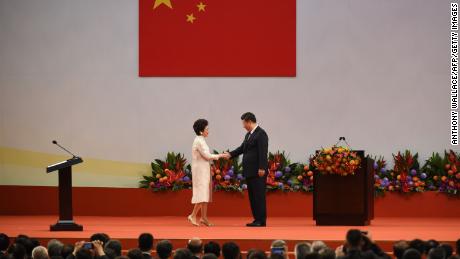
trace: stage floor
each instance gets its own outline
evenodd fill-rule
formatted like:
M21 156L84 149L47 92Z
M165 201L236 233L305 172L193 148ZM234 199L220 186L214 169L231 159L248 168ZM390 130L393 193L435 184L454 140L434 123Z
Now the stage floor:
M69 242L88 238L92 233L101 232L107 233L113 238L121 240L126 248L137 246L137 236L142 232L151 232L156 240L171 239L176 247L182 247L190 237L199 237L206 240L214 240L222 242L229 240L236 240L244 250L255 246L260 248L269 247L270 242L275 239L286 239L291 246L300 240L322 240L332 246L340 245L345 237L346 232L351 226L316 226L314 221L310 218L286 217L277 217L269 218L265 228L249 228L244 225L251 219L242 217L221 217L209 218L216 225L211 227L202 226L198 227L190 225L185 217L120 217L78 216L74 220L85 227L83 232L49 232L49 225L56 222L58 216L0 216L0 231L12 236L24 234L46 241L52 238L57 238ZM360 226L355 228L368 231L373 239L387 251L391 251L392 242L403 239L409 240L415 238L426 239L434 239L445 242L452 243L460 237L460 220L456 218L409 218L376 218L370 226Z

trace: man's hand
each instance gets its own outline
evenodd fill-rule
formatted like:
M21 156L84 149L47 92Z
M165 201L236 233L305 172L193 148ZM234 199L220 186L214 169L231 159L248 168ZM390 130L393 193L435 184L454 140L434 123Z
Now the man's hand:
M77 252L78 251L80 250L85 242L86 241L79 241L75 243L74 248L73 255L75 256Z
M226 159L230 159L231 158L231 154L228 152L224 152L223 154L223 158Z
M105 255L103 247L103 242L99 240L96 240L92 241L96 255L101 256Z
M259 169L258 172L259 177L263 177L265 174L265 170L263 169Z

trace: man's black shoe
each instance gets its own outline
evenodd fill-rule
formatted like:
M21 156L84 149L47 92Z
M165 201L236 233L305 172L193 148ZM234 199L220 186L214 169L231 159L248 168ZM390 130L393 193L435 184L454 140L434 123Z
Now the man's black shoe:
M246 224L246 226L251 227L265 227L266 225L266 223L254 222Z

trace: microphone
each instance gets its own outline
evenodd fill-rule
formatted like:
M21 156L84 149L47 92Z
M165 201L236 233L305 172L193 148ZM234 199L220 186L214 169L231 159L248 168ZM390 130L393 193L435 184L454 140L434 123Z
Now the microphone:
M72 155L74 159L76 157L78 157L71 152L62 146L55 140L53 140L52 143L56 145L66 152Z

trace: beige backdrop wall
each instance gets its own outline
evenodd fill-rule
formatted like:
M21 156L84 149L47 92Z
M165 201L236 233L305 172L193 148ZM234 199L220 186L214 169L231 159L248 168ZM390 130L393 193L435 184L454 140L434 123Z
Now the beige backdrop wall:
M135 187L140 176L149 171L148 164L153 158L162 157L168 151L184 152L188 159L193 138L192 122L202 116L210 121L209 147L221 150L238 146L244 135L239 118L244 111L253 111L270 136L270 150L287 150L293 161L306 161L309 155L321 146L334 144L338 136L346 136L353 148L366 150L370 154L383 155L390 160L392 153L407 148L420 152L422 162L434 151L440 152L449 147L449 46L450 1L304 0L297 0L297 78L138 78L138 0L13 0L0 0L0 184L41 185L55 185L57 176L44 174L45 165L67 157L50 142L55 138L86 159L85 163L75 168L74 183L79 186L106 186Z

